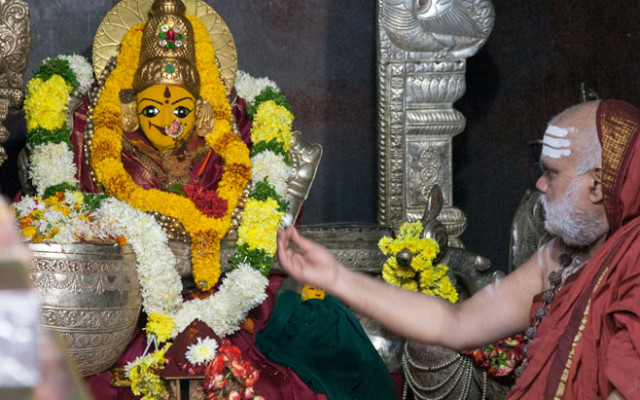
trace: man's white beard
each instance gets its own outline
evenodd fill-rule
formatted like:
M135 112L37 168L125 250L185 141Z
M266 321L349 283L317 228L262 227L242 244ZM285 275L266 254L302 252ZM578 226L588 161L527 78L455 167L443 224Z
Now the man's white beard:
M584 210L581 206L578 193L578 180L577 176L570 184L562 198L552 203L548 203L543 193L540 199L545 211L546 218L545 225L545 229L550 233L561 237L565 244L571 246L580 247L592 244L598 239L605 234L601 218L596 211L592 211Z

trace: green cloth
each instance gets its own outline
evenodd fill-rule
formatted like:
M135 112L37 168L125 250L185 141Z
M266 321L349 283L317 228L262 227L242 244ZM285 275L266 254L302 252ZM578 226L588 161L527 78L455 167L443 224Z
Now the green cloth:
M292 368L313 390L326 394L330 400L375 399L395 399L395 392L392 380L385 365L356 318L338 299L327 295L324 300L314 299L303 301L298 293L287 290L280 294L273 312L266 327L256 335L256 346L269 359Z

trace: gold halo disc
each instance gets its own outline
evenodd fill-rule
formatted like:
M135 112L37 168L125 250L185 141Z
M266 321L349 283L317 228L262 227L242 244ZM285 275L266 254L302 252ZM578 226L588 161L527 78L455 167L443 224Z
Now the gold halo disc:
M122 0L109 11L100 24L95 36L93 46L93 66L95 75L98 79L110 59L118 54L120 42L131 27L146 20L154 0ZM182 0L186 7L186 14L199 18L206 26L214 45L222 79L228 94L234 84L238 67L237 52L233 37L227 25L217 12L202 0Z

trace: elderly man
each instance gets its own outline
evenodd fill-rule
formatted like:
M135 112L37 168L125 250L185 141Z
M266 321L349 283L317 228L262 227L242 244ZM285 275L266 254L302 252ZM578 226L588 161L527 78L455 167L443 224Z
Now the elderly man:
M461 350L489 343L525 330L528 340L527 361L509 398L634 398L638 396L640 361L640 249L636 241L640 233L640 200L640 142L640 111L617 99L582 104L565 111L551 121L544 135L542 155L543 174L538 182L547 216L547 229L558 237L542 248L522 266L503 280L487 287L462 303L454 305L440 299L395 288L380 281L351 271L339 264L328 250L301 236L292 228L280 232L278 255L283 266L294 278L323 288L357 310L371 316L405 337Z

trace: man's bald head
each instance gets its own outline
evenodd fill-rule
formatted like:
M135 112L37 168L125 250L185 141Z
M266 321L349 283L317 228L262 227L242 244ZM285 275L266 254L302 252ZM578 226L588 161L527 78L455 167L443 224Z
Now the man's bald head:
M598 137L596 123L596 114L599 101L593 101L572 107L555 116L550 122L544 139L543 154L555 158L567 156L572 158L576 169L576 175L582 174L602 164L602 148Z

